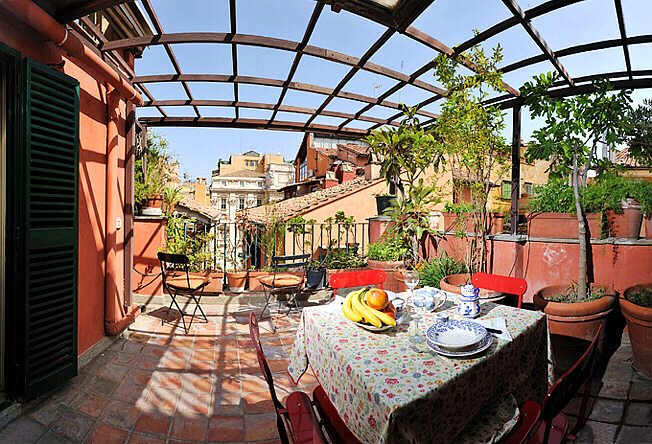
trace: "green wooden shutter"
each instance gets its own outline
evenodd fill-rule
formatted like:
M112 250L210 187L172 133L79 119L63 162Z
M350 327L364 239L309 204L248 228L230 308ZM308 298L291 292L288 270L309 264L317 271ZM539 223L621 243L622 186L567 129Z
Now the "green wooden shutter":
M24 329L24 398L32 399L77 374L77 288L78 196L79 106L79 86L76 80L40 63L26 58L24 65L25 92L23 105L25 172L23 178L25 227L23 244L25 253L23 261L25 318Z

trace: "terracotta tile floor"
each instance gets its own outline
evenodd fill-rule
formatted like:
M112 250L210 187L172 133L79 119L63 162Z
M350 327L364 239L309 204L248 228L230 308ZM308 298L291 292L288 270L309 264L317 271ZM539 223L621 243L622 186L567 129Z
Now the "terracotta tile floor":
M86 443L278 442L274 411L266 384L262 378L248 332L248 310L226 313L208 312L209 323L194 323L189 335L184 334L178 317L165 325L161 325L164 308L140 316L124 337L82 370L78 376L0 431L0 443ZM611 358L601 382L595 385L588 422L579 435L577 443L652 443L652 382L632 370L629 337L624 335L620 347ZM269 321L260 322L263 347L274 374L276 389L282 400L291 392L298 389L311 392L316 384L314 374L305 374L297 388L285 372L298 317L275 314L274 319L279 330L273 335ZM566 409L572 425L580 403L574 400Z

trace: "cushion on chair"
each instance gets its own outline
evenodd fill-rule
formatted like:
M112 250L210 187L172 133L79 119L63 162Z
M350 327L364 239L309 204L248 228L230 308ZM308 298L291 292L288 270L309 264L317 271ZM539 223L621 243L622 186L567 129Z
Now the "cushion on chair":
M277 273L274 278L274 275L264 276L259 278L259 282L264 285L268 287L280 288L287 287L296 286L302 283L302 277L289 273Z
M196 290L206 285L210 282L210 278L206 277L190 277L189 281L190 283L190 288L188 285L188 280L186 276L175 276L166 278L166 282L169 286L178 290Z

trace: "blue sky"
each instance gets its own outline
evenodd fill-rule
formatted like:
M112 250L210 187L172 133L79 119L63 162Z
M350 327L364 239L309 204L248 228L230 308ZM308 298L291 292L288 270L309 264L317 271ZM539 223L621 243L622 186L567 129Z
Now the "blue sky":
M220 159L253 149L262 153L281 153L288 159L293 159L303 136L302 132L291 132L211 128L156 128L167 139L180 164L180 174L187 173L189 178L209 177ZM532 20L553 50L599 40L619 38L614 2L610 0L587 0ZM483 30L509 17L510 13L500 0L436 0L412 25L452 47L473 36L473 29ZM237 0L238 33L268 36L300 42L315 4L314 0ZM153 0L153 5L165 32L229 32L229 0ZM345 11L335 14L327 6L321 15L309 44L358 57L383 33L384 27ZM186 44L172 46L183 74L232 74L229 45ZM396 35L371 58L372 62L409 74L437 56L435 52L402 35ZM285 80L295 53L252 47L239 47L238 52L238 74ZM591 53L564 57L560 60L572 77L604 72L626 70L621 47ZM333 88L350 69L346 66L303 55L294 81ZM505 65L520 59L540 54L540 50L519 25L494 37L483 45L487 49L502 45ZM628 36L649 34L652 11L648 0L622 0ZM373 96L392 87L396 81L360 70L345 86L343 90ZM136 63L136 75L171 74L173 69L162 46L151 46ZM234 100L233 88L226 84L189 83L195 99ZM241 84L238 97L242 101L276 103L281 89ZM546 62L505 74L504 80L516 89L535 74L552 70L552 65ZM283 101L284 105L318 108L326 96L290 90ZM633 69L652 69L652 45L629 46ZM157 100L187 98L180 84L147 84ZM412 105L428 97L428 92L409 86L390 96L388 100ZM345 99L334 99L326 109L354 114L364 105ZM200 107L202 115L212 117L234 117L232 108ZM539 122L530 120L528 111L524 108L522 135L527 141ZM269 119L272 111L240 109L240 117ZM169 107L165 109L169 116L195 116L191 107ZM382 107L373 107L366 115L383 118L391 116L396 111ZM305 122L309 115L280 112L276 119ZM635 104L652 97L652 90L634 91ZM518 3L525 10L541 4L545 0L522 0ZM342 119L320 117L314 122L338 126ZM140 108L137 116L161 116L154 108ZM432 72L427 72L420 79L436 85ZM507 114L505 136L511 135L511 114ZM440 105L436 102L425 109L436 113Z

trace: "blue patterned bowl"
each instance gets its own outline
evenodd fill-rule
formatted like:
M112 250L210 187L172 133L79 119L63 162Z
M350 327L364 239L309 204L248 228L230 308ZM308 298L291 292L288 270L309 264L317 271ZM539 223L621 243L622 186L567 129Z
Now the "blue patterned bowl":
M488 333L485 327L477 323L464 320L453 320L446 322L439 322L429 328L426 333L428 341L442 348L450 350L460 350L468 348L476 344L485 339Z

